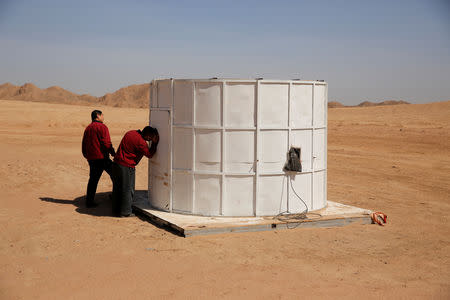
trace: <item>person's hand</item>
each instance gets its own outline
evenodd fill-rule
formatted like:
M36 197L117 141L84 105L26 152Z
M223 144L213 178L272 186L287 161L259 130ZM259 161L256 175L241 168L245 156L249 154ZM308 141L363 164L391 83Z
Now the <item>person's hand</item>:
M152 143L158 144L159 142L159 135L157 134L158 135L154 135L152 139Z

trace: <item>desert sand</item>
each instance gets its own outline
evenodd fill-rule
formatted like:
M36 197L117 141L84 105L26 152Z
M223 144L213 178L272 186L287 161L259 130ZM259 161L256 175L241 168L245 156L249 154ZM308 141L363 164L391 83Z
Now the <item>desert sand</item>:
M450 102L386 106L329 109L328 200L384 212L388 215L388 224L383 227L376 225L354 225L334 228L298 229L251 233L227 234L182 238L138 218L115 218L110 216L110 201L108 196L113 185L105 173L99 184L97 201L102 205L88 210L82 206L88 175L88 165L81 154L81 138L93 107L5 100L0 102L0 239L0 299L72 299L181 298L288 298L293 299L330 298L450 299ZM96 107L102 109L116 147L126 130L142 128L148 122L148 109ZM147 189L147 159L137 167L137 190Z

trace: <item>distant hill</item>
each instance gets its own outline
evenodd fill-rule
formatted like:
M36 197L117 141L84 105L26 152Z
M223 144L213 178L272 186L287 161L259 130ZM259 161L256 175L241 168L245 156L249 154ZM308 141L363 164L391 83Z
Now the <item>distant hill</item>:
M393 105L410 104L409 102L402 100L386 100L388 101L377 102L365 101L360 103L360 104L353 106L347 106L342 104L342 103L335 101L328 102L328 108L334 108L353 107L363 107L382 106Z
M381 102L377 103L368 101L365 101L357 105L359 107L365 107L378 106L393 105L410 104L409 102L402 100L388 100L386 101Z
M345 107L342 103L335 101L330 101L332 102L328 102L328 108L338 108Z
M131 85L120 89L113 93L108 93L103 96L98 98L99 103L104 105L120 107L128 107L147 108L149 104L149 84L141 84L137 85Z
M97 98L93 96L89 95L79 95L68 91L56 86L53 86L46 89L41 89L31 83L27 83L21 86L16 86L9 83L4 84L0 85L0 99L14 100L18 100L42 102L60 103L67 104L93 104L97 102Z
M112 93L108 93L100 97L95 97L88 94L79 95L68 91L58 86L53 86L45 89L41 89L31 83L27 83L21 86L17 86L10 83L0 84L0 99L5 100L17 100L66 104L85 105L102 105L120 107L147 108L149 100L149 84L137 84L128 86L120 89ZM365 101L355 106L346 106L341 103L336 101L332 101L328 103L328 108L357 107L364 107L390 105L408 104L410 103L402 100L389 100L377 103Z
M68 91L58 86L53 86L45 89L41 89L31 83L27 83L21 86L17 86L10 83L6 83L1 85L0 86L0 99L5 100L17 100L39 102L46 102L63 104L84 105L103 105L121 107L143 108L148 107L149 91L149 84L132 85L120 89L113 93L108 93L101 97L95 97L87 94L79 95Z

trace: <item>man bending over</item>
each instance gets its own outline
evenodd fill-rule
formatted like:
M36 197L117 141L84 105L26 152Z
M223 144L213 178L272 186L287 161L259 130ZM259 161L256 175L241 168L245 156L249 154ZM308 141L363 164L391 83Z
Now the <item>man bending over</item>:
M154 128L148 126L141 130L136 130L128 131L124 136L117 150L112 167L113 181L113 214L117 216L126 217L135 216L132 213L132 203L135 191L135 167L144 155L151 159L156 152L159 139L158 131ZM151 146L149 149L147 142L151 140Z

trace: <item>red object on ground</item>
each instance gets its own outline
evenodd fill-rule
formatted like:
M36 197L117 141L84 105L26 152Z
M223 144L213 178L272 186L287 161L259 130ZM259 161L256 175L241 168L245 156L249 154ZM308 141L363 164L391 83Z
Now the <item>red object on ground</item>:
M82 143L82 152L84 157L88 160L104 159L108 157L108 153L112 153L112 145L109 132L107 126L102 123L97 121L93 121L90 125L87 126L84 132Z
M147 143L141 135L141 131L132 130L127 132L124 136L117 150L116 154L114 158L114 162L123 166L134 168L139 163L141 159L144 155L149 158L153 157L150 152L149 147Z
M379 225L384 226L385 223L387 223L387 215L381 212L374 212L370 215L371 217L373 222L378 224Z

